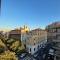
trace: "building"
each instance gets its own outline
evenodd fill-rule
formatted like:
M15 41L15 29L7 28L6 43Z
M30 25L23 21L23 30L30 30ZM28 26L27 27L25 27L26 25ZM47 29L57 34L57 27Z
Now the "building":
M37 28L39 29L35 29L30 31L30 30L27 26L23 26L25 27L23 28L12 30L9 32L9 38L12 38L20 40L22 42L23 42L24 45L27 51L28 52L32 54L33 54L38 51L41 47L44 47L47 41L47 34L46 30L41 29Z
M12 38L17 39L22 41L22 39L23 35L27 33L29 30L29 28L28 27L24 25L23 29L21 26L19 29L17 29L11 30L9 33L9 38Z
M47 34L47 39L48 43L51 43L53 48L55 49L55 58L53 59L58 60L60 60L60 22L55 22L51 24L46 27L48 33Z
M33 54L37 52L41 47L44 47L47 41L47 32L44 30L37 28L39 29L35 29L30 31L25 35L26 37L26 39L24 41L25 47L26 45L26 49L29 53Z

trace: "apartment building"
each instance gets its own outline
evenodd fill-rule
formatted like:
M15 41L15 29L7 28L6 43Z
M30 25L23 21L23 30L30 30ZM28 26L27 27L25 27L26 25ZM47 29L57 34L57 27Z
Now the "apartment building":
M25 44L26 46L26 50L30 53L33 54L37 52L41 47L44 47L47 41L47 32L44 30L37 28L39 29L35 29L30 31L26 34Z
M47 31L47 39L48 43L51 43L53 48L56 50L55 53L55 58L53 59L57 60L60 60L60 22L55 22L51 24L46 27Z

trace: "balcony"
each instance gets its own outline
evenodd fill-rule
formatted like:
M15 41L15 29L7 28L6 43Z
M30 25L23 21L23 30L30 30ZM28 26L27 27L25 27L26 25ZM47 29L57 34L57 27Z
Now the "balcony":
M53 42L60 42L60 40L53 40Z
M59 57L60 57L60 51L55 51L55 55Z
M54 46L53 48L57 50L60 50L60 47Z
M60 32L52 32L53 34L58 35L60 34Z

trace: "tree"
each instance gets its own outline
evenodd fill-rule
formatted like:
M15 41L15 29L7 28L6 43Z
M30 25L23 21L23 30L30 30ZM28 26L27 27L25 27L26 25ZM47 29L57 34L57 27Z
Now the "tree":
M23 43L20 42L20 40L14 39L8 39L7 42L8 49L12 51L18 53L22 53L20 52L26 48L24 46Z
M1 39L3 43L5 43L5 39L3 34L4 33L0 32L0 39Z
M2 41L0 38L0 53L4 52L6 48L6 46Z
M18 59L15 54L15 52L12 52L8 50L9 51L6 51L0 55L0 60L18 60Z

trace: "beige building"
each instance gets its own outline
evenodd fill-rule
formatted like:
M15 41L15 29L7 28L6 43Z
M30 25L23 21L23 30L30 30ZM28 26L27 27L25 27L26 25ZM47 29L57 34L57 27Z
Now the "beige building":
M46 27L48 34L47 35L47 39L48 43L51 43L53 47L56 51L55 52L55 58L53 59L58 60L60 60L60 22L56 22L54 23L53 23L49 25Z
M47 41L47 32L45 30L39 29L35 29L30 31L25 35L26 37L25 41L24 41L26 46L26 50L30 53L33 54L38 51L41 47L44 47Z

